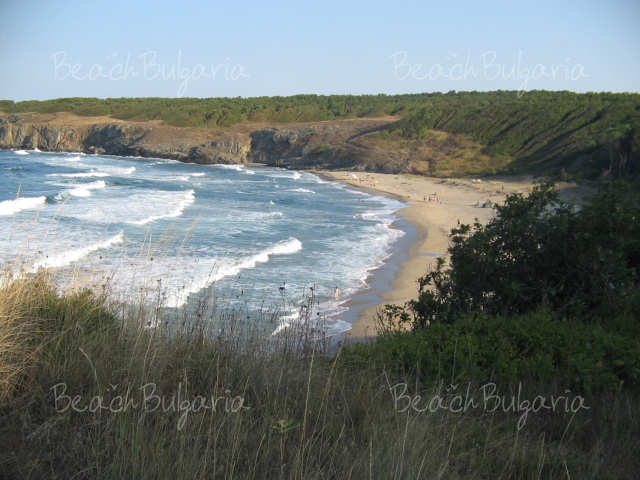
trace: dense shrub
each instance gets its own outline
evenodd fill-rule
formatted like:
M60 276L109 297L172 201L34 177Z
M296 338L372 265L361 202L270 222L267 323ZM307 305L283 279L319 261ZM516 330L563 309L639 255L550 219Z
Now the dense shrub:
M453 323L460 318L481 315L508 317L542 309L549 310L554 318L579 318L584 321L607 309L614 317L617 309L637 286L640 272L640 210L628 195L623 184L606 184L590 204L579 210L558 201L553 185L548 183L535 187L528 197L518 194L508 196L503 206L495 205L496 217L486 225L464 225L452 230L448 267L443 259L419 281L419 297L403 307L387 307L383 320L387 325L408 324L415 330L434 323Z
M519 194L508 196L504 206L496 206L496 217L486 225L464 225L452 230L448 265L442 258L419 282L419 297L403 306L387 305L378 316L380 338L370 351L362 350L359 354L385 357L405 371L409 370L429 379L470 379L478 381L496 380L501 382L556 381L585 390L617 390L623 387L637 387L640 369L640 210L624 184L606 184L590 204L578 209L559 202L552 184L544 184L534 188L528 197Z
M513 318L496 317L464 318L451 325L437 324L412 332L394 331L381 336L372 346L354 348L354 356L390 363L405 372L411 372L423 381L443 380L452 382L469 381L484 383L491 381L503 384L522 382L532 383L551 382L586 391L617 391L622 388L637 388L640 377L640 339L637 329L631 336L628 331L608 330L600 324L556 320L547 312L535 312Z

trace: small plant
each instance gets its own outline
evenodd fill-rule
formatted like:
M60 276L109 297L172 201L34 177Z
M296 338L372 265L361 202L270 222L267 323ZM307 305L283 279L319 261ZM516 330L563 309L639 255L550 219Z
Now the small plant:
M311 152L311 155L316 155L318 156L327 151L330 149L330 145L326 144L322 144L317 147Z

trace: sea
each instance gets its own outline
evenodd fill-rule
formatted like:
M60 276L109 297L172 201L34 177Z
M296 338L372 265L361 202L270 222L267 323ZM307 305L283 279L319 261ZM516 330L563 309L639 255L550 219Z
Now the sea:
M232 165L198 165L163 159L43 152L36 150L0 151L0 265L14 277L45 271L52 272L62 288L63 281L81 272L89 273L96 286L108 283L111 294L128 303L149 302L167 311L184 309L213 294L244 303L248 309L269 309L278 313L272 334L301 321L299 309L313 291L315 314L325 319L326 333L334 334L348 330L351 324L344 320L344 302L367 288L366 278L388 258L404 230L391 227L403 202L358 191L310 173L250 164Z

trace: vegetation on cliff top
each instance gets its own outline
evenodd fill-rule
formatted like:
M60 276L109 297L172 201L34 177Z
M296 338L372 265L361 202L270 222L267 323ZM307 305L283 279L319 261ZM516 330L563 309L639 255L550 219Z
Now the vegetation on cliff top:
M511 173L573 174L583 178L595 178L608 171L616 178L629 175L637 175L640 168L640 95L632 94L549 92L528 92L520 98L509 92L493 92L489 94L462 93L446 97L446 101L432 101L419 111L404 118L391 127L390 131L408 138L423 138L431 129L466 134L485 146L482 152L494 158L510 158L514 160L506 170Z
M429 139L434 130L470 137L482 147L479 153L491 159L491 167L480 168L482 174L502 173L513 174L529 173L549 175L568 180L596 179L602 177L636 179L640 173L640 95L625 93L585 93L536 91L526 92L497 91L493 92L459 92L398 95L299 95L287 97L227 98L118 98L114 99L70 98L42 101L0 101L0 109L6 113L51 113L63 111L82 116L110 116L117 119L135 121L160 120L169 125L187 127L212 127L227 128L240 122L297 123L366 117L400 116L400 120L372 134L381 140L399 138L411 141ZM437 173L441 166L435 157L426 160L432 173Z

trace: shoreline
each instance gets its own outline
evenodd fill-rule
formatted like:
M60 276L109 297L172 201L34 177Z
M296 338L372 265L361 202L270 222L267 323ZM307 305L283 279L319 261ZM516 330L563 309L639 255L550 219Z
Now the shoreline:
M477 217L486 222L493 214L492 209L475 208L478 192L465 194L462 190L453 195L445 180L407 175L377 174L367 174L357 173L357 179L344 172L324 172L320 174L325 178L345 184L352 188L376 195L386 196L403 201L407 205L395 213L401 217L391 228L400 228L406 232L393 246L393 251L381 266L371 271L366 281L367 287L342 305L350 309L338 318L353 325L350 330L341 334L341 341L359 342L376 337L375 320L378 310L385 304L403 305L418 296L418 279L426 274L437 258L446 254L449 240L448 234L458 221L469 224ZM434 197L434 193L440 195L437 202L425 202L423 197Z
M352 325L351 329L335 336L331 342L334 347L342 343L351 343L367 341L376 337L375 320L377 311L384 304L402 305L418 296L418 281L435 263L437 258L447 254L450 230L460 224L472 224L477 220L484 225L494 217L494 208L482 208L483 203L503 204L507 194L520 193L526 195L532 190L535 181L530 177L519 178L465 179L440 179L407 174L390 174L336 171L319 171L314 173L325 179L338 182L370 194L386 196L406 202L406 206L396 212L401 218L392 224L391 228L400 228L406 232L393 246L391 254L381 266L371 271L366 281L367 287L342 304L349 309L337 317ZM565 183L557 186L563 200L572 203L582 203L594 190Z

